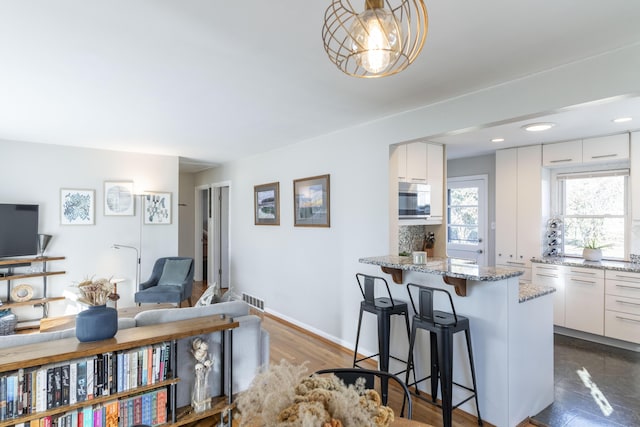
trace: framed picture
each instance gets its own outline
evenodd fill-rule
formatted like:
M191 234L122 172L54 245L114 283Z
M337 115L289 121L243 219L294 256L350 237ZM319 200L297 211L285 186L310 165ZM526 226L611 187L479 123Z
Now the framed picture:
M255 225L280 225L279 204L279 182L275 182L256 186L254 186L254 211Z
M104 216L134 216L134 206L133 181L105 181L104 186Z
M95 222L95 190L79 189L60 189L60 211L61 225L93 225Z
M330 227L330 174L294 180L294 226L309 227Z
M151 193L147 193L143 195L144 207L143 206L144 224L171 224L172 219L171 218L172 209L171 200L171 192L153 192Z

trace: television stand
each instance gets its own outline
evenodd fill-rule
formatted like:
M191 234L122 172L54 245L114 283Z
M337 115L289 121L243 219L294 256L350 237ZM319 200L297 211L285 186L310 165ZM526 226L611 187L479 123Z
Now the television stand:
M0 282L6 281L6 299L2 300L2 305L0 305L0 310L23 306L42 307L42 318L48 317L48 304L53 301L64 300L64 297L48 297L47 280L49 276L65 274L65 271L47 271L47 263L53 261L65 260L65 257L34 257L28 258L0 259L0 269L7 269L4 275L0 276ZM13 282L22 279L35 278L42 277L42 297L30 299L26 301L17 301L12 299ZM35 263L42 263L42 269L38 272L22 272L14 270L17 268L30 266ZM32 322L36 319L31 319L31 321L22 322L18 322L18 329L20 329L21 323L28 327L27 322ZM39 327L36 323L35 328Z

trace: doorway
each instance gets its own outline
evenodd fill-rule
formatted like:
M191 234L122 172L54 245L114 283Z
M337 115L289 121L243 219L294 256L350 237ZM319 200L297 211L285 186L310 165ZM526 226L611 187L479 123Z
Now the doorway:
M488 177L484 175L448 178L447 187L447 253L449 257L466 259L475 261L478 265L487 266L486 244L487 226L487 205L488 201L487 188Z

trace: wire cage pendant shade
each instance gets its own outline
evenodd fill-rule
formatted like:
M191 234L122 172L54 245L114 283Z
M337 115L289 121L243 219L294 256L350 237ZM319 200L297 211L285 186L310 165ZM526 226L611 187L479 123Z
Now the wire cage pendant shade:
M428 17L426 7L423 0L334 0L326 10L322 32L324 47L331 61L343 72L354 77L373 78L393 75L405 69L417 58L423 47L428 29Z

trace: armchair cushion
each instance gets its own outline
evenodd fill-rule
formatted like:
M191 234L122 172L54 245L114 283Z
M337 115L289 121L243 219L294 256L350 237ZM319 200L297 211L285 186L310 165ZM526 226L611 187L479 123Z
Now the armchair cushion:
M158 282L157 286L170 285L178 285L184 282L188 274L191 267L192 259L166 259L161 276Z

